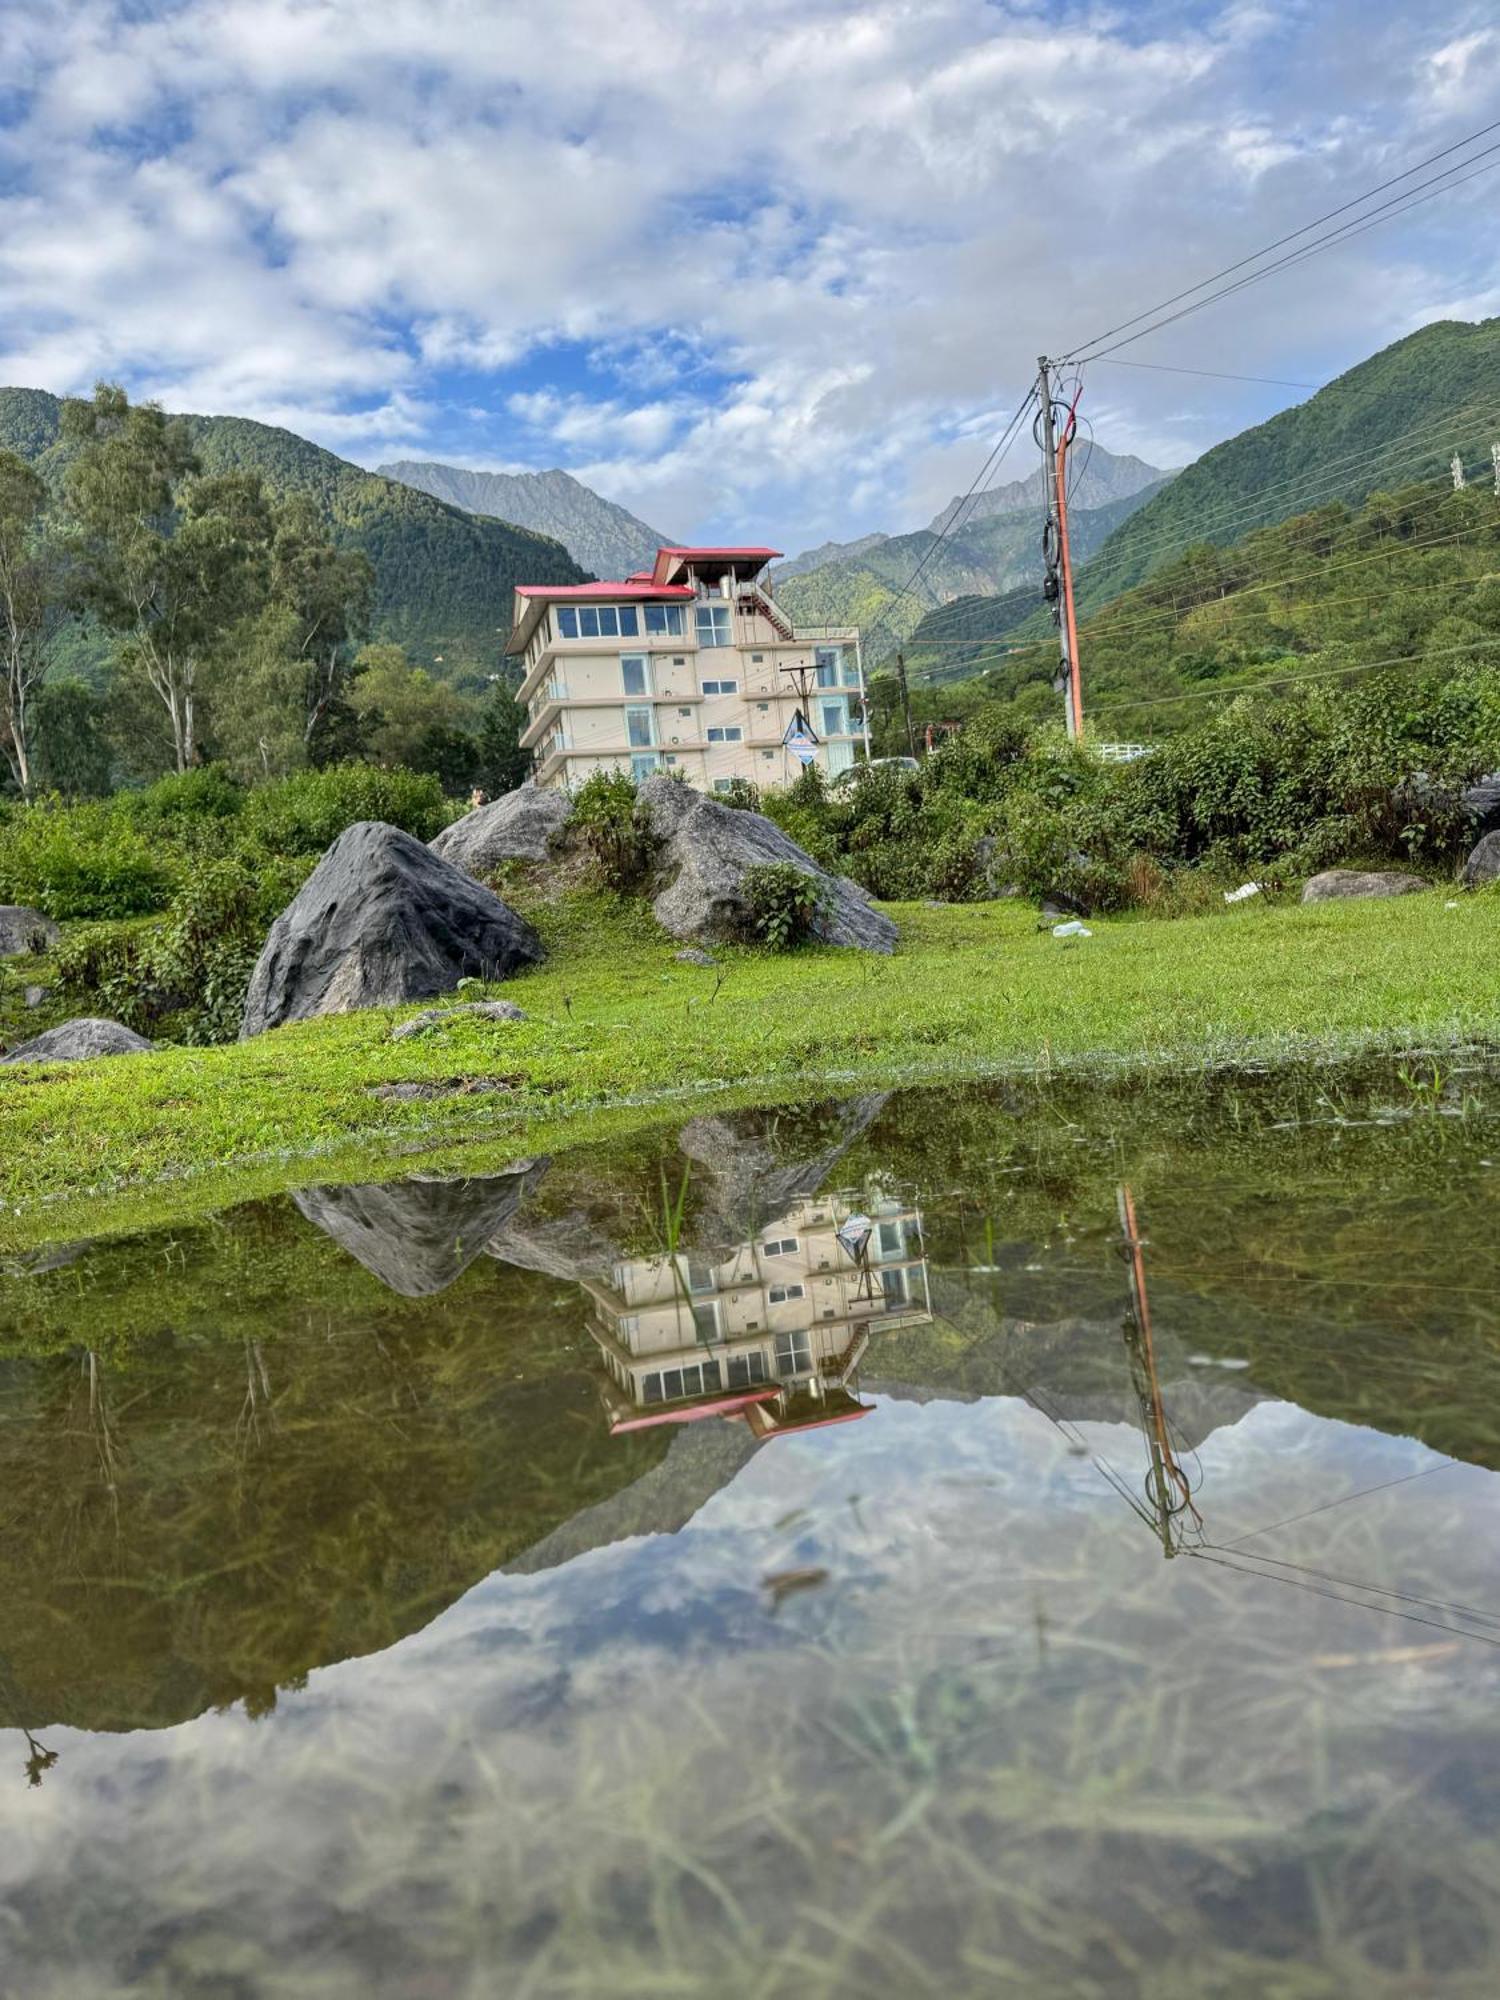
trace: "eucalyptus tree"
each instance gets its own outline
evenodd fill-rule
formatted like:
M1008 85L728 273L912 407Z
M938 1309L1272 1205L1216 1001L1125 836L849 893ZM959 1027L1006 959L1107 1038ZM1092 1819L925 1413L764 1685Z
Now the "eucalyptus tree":
M24 797L30 797L34 787L34 704L55 661L58 640L73 611L65 553L49 522L49 495L45 482L33 467L12 452L0 451L0 743L13 781Z

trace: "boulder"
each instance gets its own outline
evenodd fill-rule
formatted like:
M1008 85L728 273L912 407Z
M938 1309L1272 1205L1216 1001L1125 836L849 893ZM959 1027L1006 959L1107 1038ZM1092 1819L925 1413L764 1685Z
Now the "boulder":
M675 962L707 968L714 967L719 963L712 954L698 947L688 947L673 955Z
M476 878L486 877L507 861L543 862L548 859L556 842L573 814L572 801L565 792L526 784L488 805L475 809L437 835L430 844L433 852Z
M0 957L14 957L49 948L59 940L59 927L41 912L27 906L0 905Z
M485 1249L488 1241L547 1172L547 1159L519 1161L498 1175L454 1179L419 1175L391 1183L320 1187L293 1192L293 1199L300 1212L390 1289L405 1297L426 1297L449 1287Z
M664 928L677 938L703 940L742 934L749 914L740 885L751 866L788 863L820 884L825 900L812 932L817 942L889 954L898 936L893 921L874 910L867 894L847 878L827 874L777 825L756 812L724 806L673 780L654 776L640 790L658 848L654 913Z
M1500 772L1483 775L1461 793L1462 808L1482 834L1500 829Z
M1477 888L1500 879L1500 829L1486 834L1476 845L1467 858L1462 873L1462 880L1466 887Z
M1362 871L1343 869L1330 869L1310 878L1304 886L1301 902L1312 903L1327 900L1397 896L1428 890L1431 885L1426 879L1403 871Z
M528 1018L521 1008L508 1001L486 1001L426 1010L394 1027L389 1038L395 1043L462 1018L501 1022L523 1022Z
M0 1059L5 1063L78 1061L100 1057L130 1055L150 1052L154 1044L117 1022L98 1018L81 1018L46 1031Z
M275 922L251 978L241 1030L242 1039L294 1020L433 997L453 991L463 978L501 979L543 959L543 946L529 924L467 874L401 830L381 822L360 822L347 829L331 846L292 903Z

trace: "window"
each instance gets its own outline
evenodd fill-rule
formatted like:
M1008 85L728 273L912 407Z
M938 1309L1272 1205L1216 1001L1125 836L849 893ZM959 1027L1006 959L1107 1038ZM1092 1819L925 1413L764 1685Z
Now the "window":
M720 777L713 781L714 792L726 794L733 790L736 782L734 778Z
M820 646L813 649L816 671L816 684L823 688L838 687L842 660L842 649L835 647Z
M794 1255L798 1252L799 1244L797 1237L770 1239L763 1244L763 1253L768 1256Z
M663 1400L663 1389L662 1376L658 1371L644 1376L641 1387L643 1402L649 1404Z
M789 1284L791 1285L771 1287L768 1294L769 1303L773 1305L784 1303L790 1300L799 1299L805 1297L805 1288L800 1284Z
M638 634L637 612L634 606L563 606L558 611L559 634L564 638L634 636Z
M649 655L637 654L621 654L621 667L625 695L636 696L652 694Z
M905 1245L904 1228L900 1222L881 1222L878 1226L879 1251L881 1256L898 1256L903 1252Z
M825 736L846 734L848 730L847 715L842 701L821 703L822 723L822 731Z
M842 674L842 680L845 687L858 687L860 683L860 674L858 662L847 654L843 659Z
M698 1295L716 1292L717 1284L713 1264L689 1256L681 1261L685 1266L685 1278L689 1292Z
M743 740L743 729L739 726L712 726L707 729L707 740L711 743L737 743Z
M719 1337L718 1312L717 1300L695 1303L691 1307L697 1341L713 1344Z
M768 750L763 750L761 753L763 761L774 761L775 752Z
M907 1272L903 1266L881 1270L880 1278L885 1310L895 1310L908 1302Z
M644 607L644 628L648 635L680 637L684 635L682 605L668 605L648 605Z
M705 696L732 695L738 693L739 685L737 679L716 679L714 680L704 680L701 685L701 691Z
M617 1327L618 1334L622 1341L628 1344L633 1341L639 1330L639 1315L624 1315L618 1320Z
M668 766L674 766L678 764L679 760L676 754L669 753L665 756L665 761Z
M729 1388L740 1388L763 1382L767 1379L765 1354L761 1351L756 1350L747 1354L729 1357L727 1365L727 1380Z
M810 1348L807 1334L799 1330L778 1334L776 1340L776 1360L777 1372L782 1378L809 1372L811 1367Z
M653 743L652 711L650 707L626 707L625 712L627 742L633 747L646 747Z
M696 628L699 647L719 647L731 644L730 613L728 607L723 605L700 604L696 608Z
M631 758L631 776L633 781L638 784L643 782L658 769L659 759L654 753L635 754Z
M751 655L752 663L761 664L764 660L764 653L756 652Z

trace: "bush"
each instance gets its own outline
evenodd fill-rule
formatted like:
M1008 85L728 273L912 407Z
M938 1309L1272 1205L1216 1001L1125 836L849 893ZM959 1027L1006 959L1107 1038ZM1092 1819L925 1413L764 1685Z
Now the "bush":
M637 888L649 873L655 859L657 844L633 781L623 774L596 771L583 783L575 797L573 823L588 850L604 886L619 893Z
M247 791L222 764L212 764L165 777L138 791L119 794L116 803L120 814L139 827L158 827L170 832L180 830L185 823L197 821L226 821L238 815L244 806Z
M750 780L737 776L730 779L723 789L715 792L714 797L716 802L734 809L760 811L760 795L757 788Z
M456 816L434 775L351 762L316 770L302 771L253 791L246 801L242 821L245 832L268 850L282 854L321 855L348 826L369 819L395 825L423 841L429 840Z
M747 910L746 928L751 939L777 951L789 950L809 941L823 903L821 884L791 863L768 863L747 868L740 883Z
M116 918L162 910L170 899L178 874L170 859L101 802L68 806L54 798L14 812L0 828L0 901L33 905L54 919Z

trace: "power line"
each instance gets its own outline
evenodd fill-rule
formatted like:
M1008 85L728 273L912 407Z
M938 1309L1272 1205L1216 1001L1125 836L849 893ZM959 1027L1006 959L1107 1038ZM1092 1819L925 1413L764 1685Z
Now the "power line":
M1123 360L1107 354L1095 357L1113 366L1123 366L1138 369L1262 385L1294 388L1315 391L1325 385L1316 383L1275 378L1270 378L1169 364L1157 364L1132 360Z
M1187 691L1169 696L1117 702L1096 709L1095 713L1114 713L1174 704L1185 701L1257 694L1268 688L1368 672L1391 666L1424 666L1437 659L1488 651L1500 651L1500 634L1492 638L1432 650L1422 655L1399 655L1377 660L1279 677L1222 688Z
M1449 158L1492 132L1500 131L1499 119L1449 145L1398 174L1268 244L1140 313L1084 341L1062 358L1070 361L1084 356L1085 350L1094 348L1174 305L1236 273L1344 215L1362 207L1377 195L1384 193L1441 160ZM1268 275L1273 266L1256 276ZM1407 195L1416 193L1409 189Z

